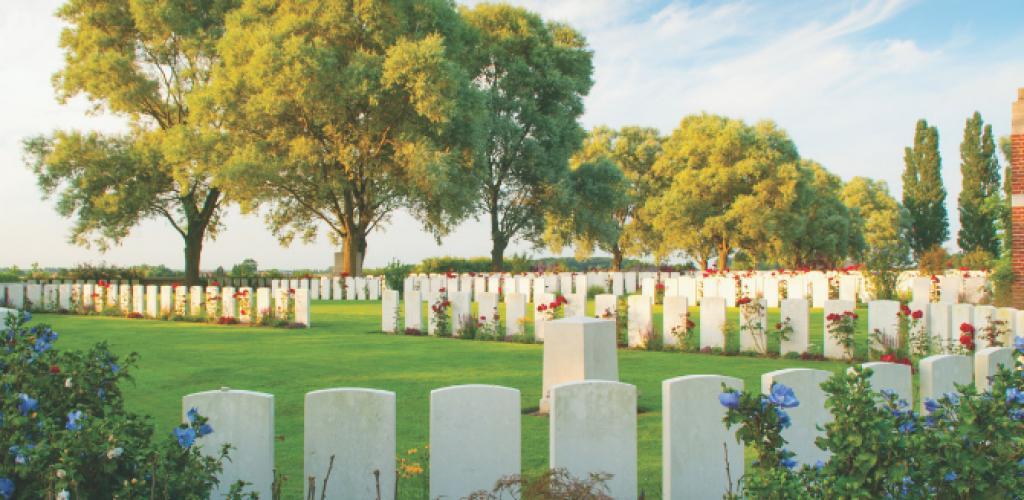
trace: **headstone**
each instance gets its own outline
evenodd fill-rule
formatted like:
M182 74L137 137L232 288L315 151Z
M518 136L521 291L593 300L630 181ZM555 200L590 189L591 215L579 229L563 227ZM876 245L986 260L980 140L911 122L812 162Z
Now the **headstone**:
M912 280L911 285L913 302L926 303L930 302L931 296L931 290L932 282L930 278L926 277L917 277Z
M698 295L697 292L697 282L693 277L687 276L682 276L677 278L678 284L678 295L686 298L688 304L697 304Z
M628 346L632 348L639 347L646 347L652 339L653 333L652 304L649 297L641 295L630 295L627 299L627 310Z
M702 349L707 348L725 348L725 338L723 330L726 326L726 303L724 298L711 296L713 297L704 297L700 305L700 323L699 327L700 335L700 346Z
M678 279L667 279L663 282L664 290L664 297L674 297L679 295L679 284Z
M160 301L159 311L161 316L168 315L173 315L173 288L169 285L163 285L159 287Z
M491 489L502 478L520 473L521 450L520 438L521 432L520 390L490 385L461 385L432 390L430 397L430 463L429 498L467 498L472 492Z
M978 350L989 347L986 331L991 328L998 332L998 325L994 323L996 311L995 307L988 305L977 305L974 309L975 342Z
M736 307L737 289L737 283L735 279L730 277L719 278L718 290L719 288L719 295L725 299L727 307Z
M714 375L689 375L662 381L662 496L666 499L689 499L722 498L728 492L738 491L739 480L744 471L744 446L735 439L735 429L728 429L721 423L727 410L717 402L723 384L738 391L743 390L743 381L737 378ZM724 467L729 463L729 473Z
M140 316L145 313L145 287L141 285L132 285L132 313Z
M599 294L595 296L595 317L605 319L613 319L617 317L618 296L611 294Z
M541 311L538 309L542 306L546 307L555 300L555 295L545 292L535 294L535 303L533 308L534 320L534 338L538 341L543 341L545 337L545 327L548 322L547 318L551 317L549 311Z
M790 352L803 353L808 351L809 345L809 314L808 301L804 298L798 299L786 299L782 301L780 309L780 317L782 322L789 320L793 330L789 335L789 340L783 340L780 344L780 352L784 355Z
M963 293L967 302L974 304L980 303L985 294L985 288L986 280L984 277L976 276L970 276L972 277L965 278L963 284Z
M573 275L566 273L561 273L559 276L559 285L558 292L564 295L573 293Z
M641 295L648 298L653 302L655 298L656 294L656 280L652 278L644 278L641 282Z
M957 275L949 275L940 277L940 302L948 304L956 304L960 302L960 297L963 285L963 281L961 277Z
M356 300L357 296L357 287L355 278L348 276L344 278L344 290L345 300ZM435 284L437 285L437 289L444 287L439 280L431 282L431 290L435 291Z
M813 272L808 275L811 287L812 307L819 308L824 307L825 300L828 300L828 279L822 272Z
M80 304L84 312L88 312L93 310L97 295L94 284L83 284L81 288L82 292ZM21 310L24 306L24 286L19 284L15 287L8 286L8 305Z
M679 345L679 340L677 335L684 335L686 330L686 326L688 319L688 302L686 296L666 296L664 300L662 319L663 331L663 339L664 345Z
M257 322L263 322L265 317L266 318L272 317L271 300L271 288L261 287L256 290L256 299L254 311L255 315L254 319Z
M404 303L404 323L405 329L423 330L422 317L422 304L419 291L412 291L406 295Z
M568 318L551 321L546 326L546 336L543 354L542 396L539 405L540 413L547 413L549 409L551 388L559 384L588 380L599 380L618 381L615 322L610 320L603 320L587 318Z
M308 392L305 397L304 438L304 478L315 478L312 482L317 486L316 499L325 491L327 499L393 498L395 489L396 451L396 401L394 392L357 388L336 388ZM309 483L305 483L304 498L310 497Z
M565 317L572 317L585 316L585 311L587 300L586 292L582 293L573 293L564 295L567 302L564 307L565 309Z
M532 293L535 305L536 304L547 302L541 300L541 297L548 294L546 284L544 278L540 277L534 279L532 285Z
M189 289L189 316L198 317L202 316L204 297L203 288L200 286L191 286Z
M304 325L308 328L311 324L310 317L310 308L309 291L306 289L297 289L294 294L295 308L295 322Z
M946 351L954 340L954 328L952 322L951 306L946 303L938 302L940 303L930 303L928 307L929 327L929 334L934 344Z
M588 283L586 274L579 274L574 277L575 294L582 294L585 300L587 296L588 292Z
M820 436L824 437L824 432L816 430L833 420L832 413L825 407L826 395L821 385L833 375L830 371L800 368L791 368L764 373L761 378L761 393L769 395L773 384L782 384L792 389L799 401L799 405L793 408L785 409L791 420L791 425L782 430L782 437L786 440L788 449L795 453L794 459L800 464L813 465L818 461L827 461L829 454L815 445L815 439Z
M72 309L71 295L72 285L68 284L60 284L58 287L58 310L69 311Z
M498 293L482 291L476 294L478 306L477 316L485 323L493 325L497 323L500 319L498 304Z
M146 296L147 316L154 319L160 315L159 304L159 287L154 285L148 285L146 288ZM84 293L84 286L83 288L83 295Z
M826 358L840 360L847 359L847 355L846 348L839 343L833 336L830 331L828 317L833 314L843 315L848 312L856 313L855 309L856 303L852 301L840 300L830 300L825 302L823 313L823 353Z
M564 468L572 477L585 478L591 473L605 473L613 475L606 484L611 498L627 500L637 498L637 435L636 386L610 381L587 380L562 384L552 387L552 406L549 431L550 463L551 468Z
M766 277L763 281L763 296L766 302L767 307L771 308L775 308L779 306L779 286L778 279L774 277Z
M881 335L882 341L884 345L891 349L898 347L899 341L899 324L900 302L892 300L873 300L868 303L868 328L869 338L877 332ZM882 346L877 345L871 340L871 349L881 349Z
M309 281L309 293L311 300L319 300L321 288L320 287L320 279L313 279Z
M509 293L505 295L505 307L506 335L521 335L525 333L526 307L527 305L526 296L519 293Z
M367 300L367 280L363 277L357 277L354 279L355 295L355 300Z
M475 322L475 318L472 315L470 297L471 292L465 291L449 292L449 299L451 303L452 316L451 317L451 332L453 336L457 336L468 322Z
M611 282L611 294L617 296L621 296L625 294L624 279L623 273L619 272L610 272Z
M739 306L739 326L738 331L741 351L759 351L757 344L760 343L762 349L767 350L768 325L767 316L767 301L763 299L754 299L747 304ZM755 341L755 335L761 337ZM756 306L760 303L760 307Z
M865 368L870 368L873 372L870 381L873 390L879 392L885 390L894 392L899 400L903 400L909 403L913 401L912 369L911 366L897 363L883 362L868 362L861 365Z
M807 298L807 281L805 276L798 275L796 276L790 276L787 281L787 292L786 299L803 299Z
M839 276L839 300L857 302L858 277L854 275L844 274Z
M398 327L399 309L399 299L397 291L389 290L385 290L383 294L382 305L382 332L395 333Z
M215 486L212 498L226 498L232 484L240 480L248 482L246 490L254 492L265 498L271 498L275 467L274 456L274 398L272 394L225 389L188 394L182 398L183 421L187 423L190 409L195 408L201 416L206 417L214 431L197 441L203 454L209 457L218 458L224 445L231 445L230 459L222 462L222 471L218 474L219 484Z
M527 303L531 303L533 292L531 285L532 285L532 278L528 276L520 276L517 280L517 292L524 295Z
M623 274L624 282L624 294L632 294L636 292L637 288L637 272L626 272Z
M996 309L995 319L1001 322L1000 327L1004 333L999 340L1005 346L1012 345L1013 343L1014 332L1018 329L1016 324L1017 318L1017 310L1011 307L1000 307Z
M339 277L333 277L331 281L331 294L332 300L337 301L344 300L344 296L342 283L342 279Z
M922 359L919 363L920 376L919 387L921 406L921 411L924 412L924 401L929 398L937 400L947 393L958 393L954 384L966 385L974 382L974 373L972 360L971 356L955 355L935 355Z
M979 393L990 389L992 385L992 378L998 373L1000 365L1009 369L1014 369L1014 348L1010 347L989 347L977 350L974 359L974 377L975 385Z
M234 287L222 287L221 306L221 318L237 318L236 312L237 310L237 295ZM299 288L295 290L298 292Z
M26 309L38 309L42 310L45 309L43 302L42 286L38 284L27 284L25 287L25 299Z

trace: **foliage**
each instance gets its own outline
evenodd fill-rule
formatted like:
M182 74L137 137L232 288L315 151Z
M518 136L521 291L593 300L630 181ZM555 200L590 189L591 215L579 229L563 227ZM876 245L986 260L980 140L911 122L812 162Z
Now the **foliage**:
M564 468L553 468L545 471L536 476L522 475L518 474L504 477L498 481L492 491L477 491L470 494L467 500L499 500L507 497L540 500L558 500L570 498L580 500L611 500L606 483L613 477L609 474L603 473L591 473L585 478L577 478L573 476Z
M840 196L844 203L855 215L858 220L865 245L863 254L857 256L867 260L884 256L893 268L908 261L909 245L908 247L909 216L903 207L889 194L887 184L883 181L859 177L854 177L842 187Z
M258 272L258 265L254 258L246 258L241 262L233 266L229 275L233 277L250 277L257 276Z
M450 326L450 314L451 304L445 289L441 288L441 294L435 302L430 305L433 314L432 325L435 335L442 337L449 337L453 335Z
M753 300L747 297L743 297L736 300L741 312L741 317L740 332L751 337L753 341L754 350L760 354L767 354L768 350L768 338L765 324L762 322L767 312L765 304L762 300Z
M889 300L897 298L897 285L901 267L907 263L907 254L906 247L901 244L889 244L884 246L870 247L866 254L864 272L874 298L878 300Z
M984 124L980 113L976 112L966 121L961 149L961 163L962 187L958 200L961 226L957 238L958 246L965 252L982 249L992 255L999 255L1000 244L996 224L1000 217L1001 192L999 167L991 124Z
M232 131L236 142L221 181L236 190L245 210L264 204L270 229L284 245L298 237L311 242L322 223L332 243L341 244L344 257L341 271L361 275L369 232L385 223L398 207L406 208L438 237L464 216L471 191L464 179L476 143L476 99L465 67L469 32L451 3L441 0L418 1L380 0L359 4L294 0L271 3L248 0L228 20L220 49L224 63L217 66L211 87L199 104Z
M945 204L946 194L941 174L941 159L939 151L939 140L937 127L929 126L926 120L922 119L917 121L913 146L905 148L904 160L905 166L902 179L903 189L903 205L906 209L911 222L910 237L910 246L916 256L920 259L924 253L943 244L949 236L949 227L948 216Z
M482 95L482 145L476 153L473 171L477 192L474 209L488 218L492 243L492 270L503 268L503 254L508 244L515 238L538 242L544 230L545 216L551 208L548 202L562 198L567 182L569 158L580 146L584 133L577 120L583 113L583 99L592 86L592 54L581 34L565 24L544 21L539 16L524 9L502 4L479 4L471 8L463 8L462 15L475 32L474 49L470 56L470 77Z
M950 256L941 245L936 245L918 254L918 268L920 273L924 276L935 276L943 274L950 261Z
M857 325L858 315L852 311L845 311L842 313L832 313L826 316L826 323L825 328L826 332L837 344L843 348L845 360L852 363L854 354L855 336L857 329Z
M573 244L577 259L589 257L596 248L611 250L617 246L622 234L622 228L616 216L625 210L629 200L626 194L628 187L627 179L614 163L605 159L573 166L566 181L566 187L558 191L562 197L551 204L560 207L546 215L544 240L555 253L560 253L565 245Z
M797 404L796 395L773 386L770 396L724 389L719 398L728 411L724 420L727 427L737 426L736 436L754 448L755 460L741 480L742 493L755 498L1007 498L1024 489L1024 443L1018 438L1024 431L1024 379L1019 355L1024 353L1024 338L1018 337L1015 368L1002 367L993 379L991 390L979 394L972 383L956 387L959 394L947 394L938 400L926 399L924 415L910 409L908 401L900 401L892 391L874 391L870 384L871 370L858 365L837 373L821 386L828 396L825 404L834 418L823 426L825 435L816 439L817 447L830 453L828 461L797 469L780 434L789 420L778 412L786 403Z
M640 213L662 237L654 254L659 259L676 252L685 252L706 269L709 260L717 255L718 268L727 268L729 254L740 247L755 255L766 256L770 249L769 243L774 236L765 222L790 209L794 201L800 177L798 152L788 135L768 120L751 126L737 120L715 115L702 114L685 117L664 144L662 153L653 166L655 196L651 197Z
M388 289L399 291L403 291L404 283L405 278L409 275L414 266L401 263L396 259L392 259L383 269L381 273L384 277L385 282Z
M5 348L0 350L3 425L0 429L0 439L10 450L0 462L0 484L10 485L19 498L33 494L57 499L64 490L76 498L100 498L105 496L168 499L205 497L217 482L216 475L229 454L227 445L213 457L201 454L196 441L214 430L205 418L194 411L188 413L188 421L159 438L153 437L153 427L147 419L126 411L120 384L131 379L129 372L137 359L135 353L121 360L103 342L86 351L60 351L53 347L59 335L46 325L27 326L30 315L8 315L2 339Z
M95 242L102 250L123 240L142 221L155 218L167 220L185 241L186 282L193 283L197 280L203 240L217 235L225 194L212 181L224 158L224 140L218 131L203 130L209 123L193 113L189 101L210 83L210 69L218 65L217 43L223 31L225 15L237 6L235 0L174 0L138 3L127 0L68 0L56 13L68 26L61 32L60 43L65 55L63 67L52 79L59 99L64 102L83 94L95 107L126 118L131 128L124 134L109 134L57 131L51 136L32 137L24 142L27 163L36 175L45 196L57 196L57 210L61 215L75 219L70 241L84 246Z

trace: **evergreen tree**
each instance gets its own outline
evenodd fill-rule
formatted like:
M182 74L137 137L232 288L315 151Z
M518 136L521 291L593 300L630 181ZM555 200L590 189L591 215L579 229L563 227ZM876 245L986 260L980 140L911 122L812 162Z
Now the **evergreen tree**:
M999 164L995 155L996 149L990 125L984 125L980 113L975 112L966 122L961 150L962 191L959 196L959 209L961 226L958 236L958 244L963 252L982 250L993 256L998 255L1000 243L998 238L996 222L999 215L998 204L1001 199L1001 192Z
M905 148L905 169L903 175L903 204L911 217L912 227L910 234L910 245L916 256L933 247L942 244L949 236L948 214L945 205L946 193L941 175L941 161L937 127L929 126L926 120L922 119L917 121L913 147Z

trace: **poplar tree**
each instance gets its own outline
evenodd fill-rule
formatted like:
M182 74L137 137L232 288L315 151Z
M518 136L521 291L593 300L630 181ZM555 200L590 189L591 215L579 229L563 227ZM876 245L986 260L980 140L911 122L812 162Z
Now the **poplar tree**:
M913 146L905 148L904 158L905 168L902 178L903 184L903 204L911 218L910 245L916 257L930 248L942 244L949 236L948 214L945 205L946 193L941 175L941 159L939 151L939 140L937 127L929 126L927 120L919 119L916 126Z
M963 140L960 147L961 157L962 188L959 198L959 210L961 227L958 234L958 244L963 252L982 250L993 256L998 256L1000 243L997 233L998 203L1001 198L1000 171L991 126L984 124L980 114L976 111L966 122Z

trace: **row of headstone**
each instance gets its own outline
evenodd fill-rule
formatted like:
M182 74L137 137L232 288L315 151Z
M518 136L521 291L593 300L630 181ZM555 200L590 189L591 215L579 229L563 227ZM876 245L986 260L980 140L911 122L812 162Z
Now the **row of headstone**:
M333 388L305 394L304 451L304 478L314 477L317 486L327 498L377 498L392 498L395 489L396 397L394 392L359 388ZM521 472L521 398L518 389L486 385L462 385L433 390L430 399L430 498L462 498L477 490L490 490L499 479ZM637 387L613 380L584 380L557 384L550 388L549 466L566 469L574 477L585 478L592 473L612 474L606 485L612 498L637 498ZM662 497L667 498L719 498L731 488L734 492L744 470L743 446L721 422L726 411L717 400L724 386L742 391L741 379L716 375L688 375L662 382ZM215 498L223 498L230 485L239 479L251 482L256 493L269 498L274 464L274 395L225 389L188 395L183 398L183 417L192 407L208 418L215 432L199 441L204 453L217 456L223 444L232 444L232 460L225 463ZM761 375L761 391L767 394L776 382L792 388L801 404L788 410L792 423L782 433L799 464L811 464L829 457L813 443L832 417L825 405L826 393L819 387L832 373L802 368L778 370ZM986 348L975 356L939 355L921 360L920 401L956 392L956 384L976 383L981 391L988 388L989 379L999 365L1012 366L1012 348ZM892 390L902 399L912 403L912 376L910 366L875 361L864 365L873 370L872 385L876 391Z
M196 286L105 284L0 284L4 292L2 304L10 308L46 312L95 312L114 311L118 314L152 318L173 317L204 317L214 319L232 319L242 323L257 323L267 316L310 326L310 289L239 288L211 286L205 287Z
M383 286L383 278L374 276L358 277L347 276L343 277L328 277L324 276L317 278L289 279L274 279L269 282L271 290L284 289L294 290L303 289L308 289L312 300L325 300L341 301L364 300L376 301L380 299Z
M722 297L731 308L739 298L766 299L768 307L779 307L783 299L808 299L813 307L821 308L829 299L866 302L873 298L862 274L858 272L833 272L779 273L762 272L704 275L698 273L614 272L560 273L533 273L516 275L501 273L483 273L411 275L404 280L403 296L419 290L421 299L437 293L460 291L469 293L473 301L480 293L521 294L530 297L539 293L584 294L606 293L618 296L637 293L653 298L660 291L665 297L683 296L693 305L707 298ZM899 280L899 290L913 293L915 301L927 301L945 303L977 303L986 296L987 278L980 274L949 273L934 277L919 277L914 273L904 273Z

